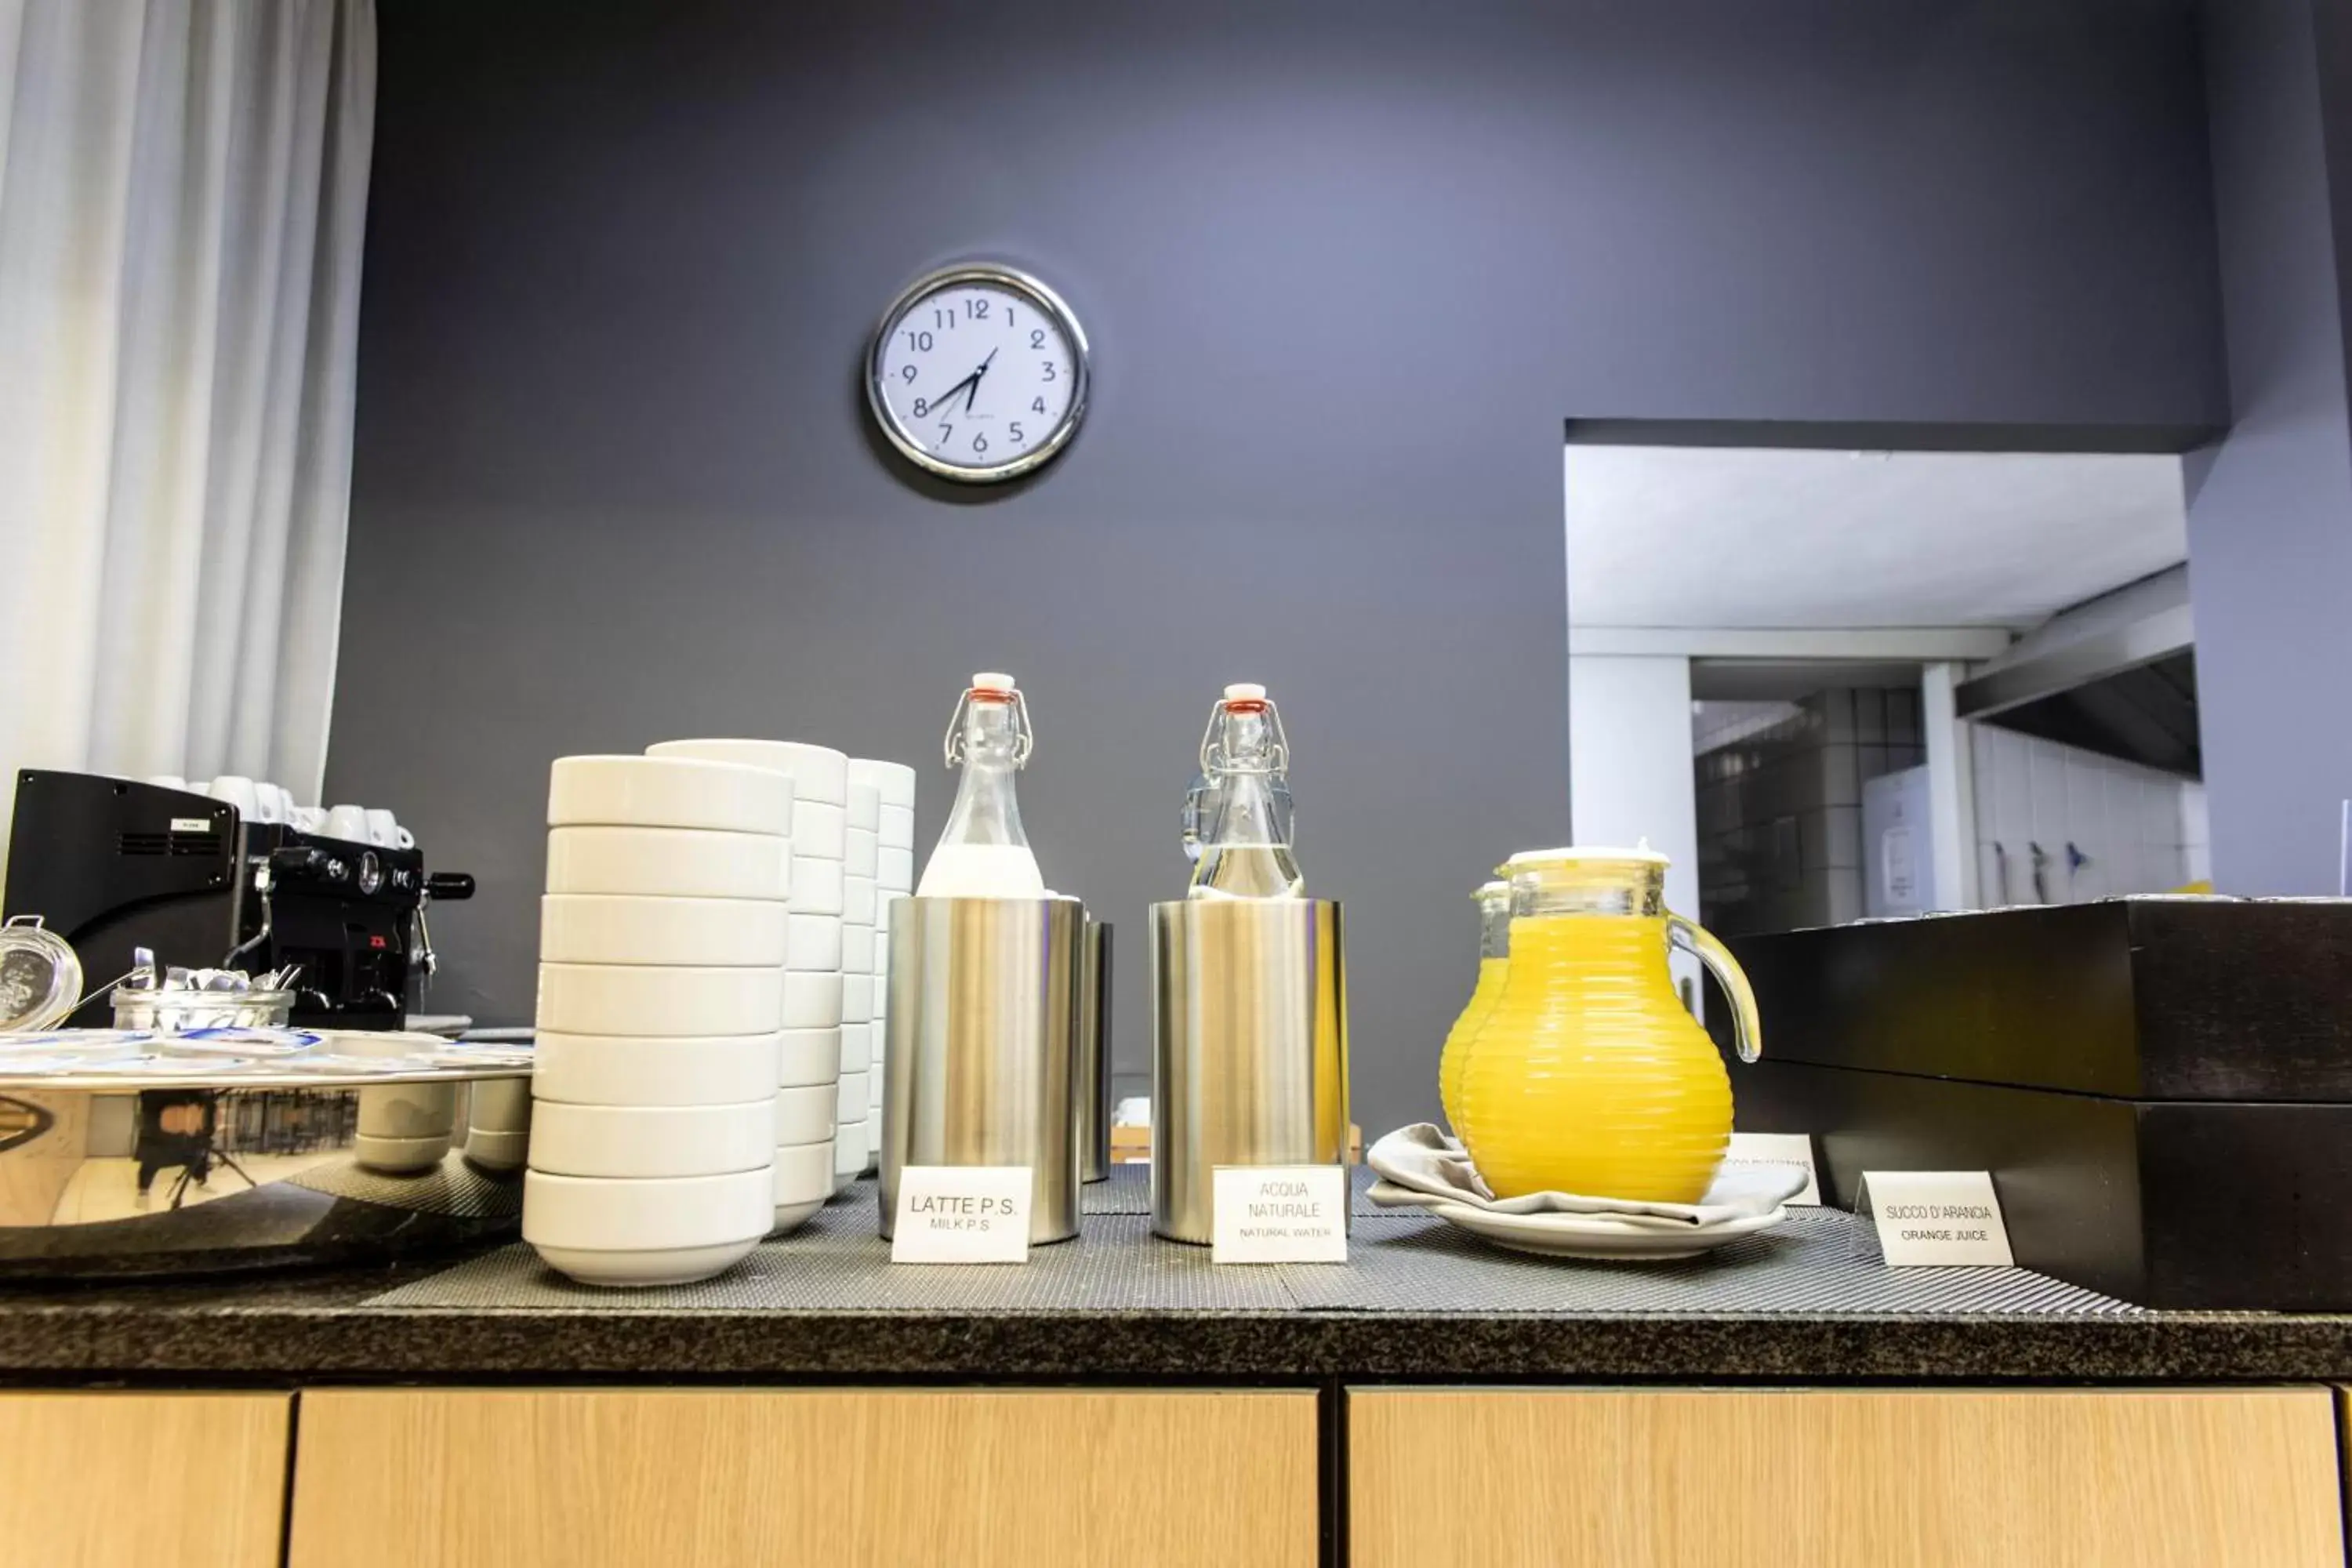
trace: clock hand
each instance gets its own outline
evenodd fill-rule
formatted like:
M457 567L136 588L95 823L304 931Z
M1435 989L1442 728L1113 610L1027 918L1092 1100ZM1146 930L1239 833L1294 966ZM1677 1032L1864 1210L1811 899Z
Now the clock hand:
M995 351L992 350L990 355L970 374L954 384L937 398L927 400L926 406L934 410L953 400L959 392L966 394L966 411L970 410L971 395L976 392L978 383L993 359Z
M970 416L980 382L998 351L993 348L970 379L970 387L965 399L965 412Z
M953 399L958 394L976 385L980 372L976 371L952 385L941 396L927 401L926 407L936 410Z

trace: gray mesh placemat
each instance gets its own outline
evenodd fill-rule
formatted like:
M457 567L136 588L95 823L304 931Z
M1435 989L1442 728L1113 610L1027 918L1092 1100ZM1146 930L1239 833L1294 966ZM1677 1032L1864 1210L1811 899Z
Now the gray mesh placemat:
M1657 1263L1604 1263L1529 1256L1496 1247L1434 1218L1381 1211L1386 1217L1356 1220L1346 1266L1285 1266L1278 1269L1293 1300L1303 1309L1414 1312L1999 1314L2131 1314L2142 1310L2023 1268L1893 1268L1853 1258L1854 1217L1836 1209L1795 1209L1786 1224L1692 1259Z
M765 1244L723 1277L694 1286L614 1292L577 1286L543 1266L527 1245L509 1246L367 1300L368 1308L530 1309L611 1307L743 1310L1080 1312L1306 1310L1429 1313L2130 1314L2141 1309L2021 1268L1889 1268L1853 1258L1853 1217L1837 1210L1801 1210L1776 1230L1741 1239L1701 1258L1660 1264L1605 1264L1530 1257L1496 1247L1430 1217L1386 1211L1355 1220L1347 1265L1215 1268L1208 1249L1155 1239L1144 1214L1087 1213L1079 1240L1034 1249L1026 1267L892 1267L875 1225L873 1184L862 1182L790 1237ZM1147 1189L1116 1178L1093 1188L1108 1199Z
M1150 1211L1150 1166L1141 1163L1114 1164L1110 1166L1107 1180L1087 1184L1081 1188L1081 1215L1148 1215Z
M824 1311L1124 1311L1288 1309L1292 1303L1274 1268L1213 1268L1207 1249L1156 1241L1143 1215L1085 1215L1077 1240L1033 1249L1027 1266L889 1266L889 1247L877 1231L872 1184L866 1181L833 1203L792 1237L761 1244L750 1258L718 1279L696 1285L616 1292L578 1286L543 1265L528 1245L512 1245L367 1300L365 1307L527 1309L611 1307Z
M351 1198L413 1211L477 1219L514 1219L521 1211L522 1184L520 1173L494 1180L471 1167L459 1153L450 1152L432 1171L411 1176L392 1176L371 1172L350 1161L311 1167L288 1179L288 1184L337 1197Z

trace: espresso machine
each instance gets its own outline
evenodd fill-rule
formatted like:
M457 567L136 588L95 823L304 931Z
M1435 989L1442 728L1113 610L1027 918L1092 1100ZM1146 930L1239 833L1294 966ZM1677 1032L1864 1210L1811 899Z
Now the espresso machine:
M18 774L4 905L6 917L35 916L73 947L93 992L67 1021L73 1026L106 1026L112 1021L106 983L132 968L134 950L149 950L158 964L238 969L252 973L299 964L289 1024L379 1031L404 1027L415 983L420 992L436 967L425 917L432 901L470 898L475 881L467 874L425 872L420 849L354 841L244 818L236 805L191 792L102 775L24 769Z

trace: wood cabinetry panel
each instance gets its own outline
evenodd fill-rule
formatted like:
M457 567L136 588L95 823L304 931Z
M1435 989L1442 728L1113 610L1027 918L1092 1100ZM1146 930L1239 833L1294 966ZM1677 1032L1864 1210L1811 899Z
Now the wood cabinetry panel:
M0 1562L53 1568L153 1568L159 1564L202 1564L205 1568L274 1568L279 1559L290 1400L280 1394L0 1394Z
M402 1390L313 1392L303 1395L289 1568L627 1568L808 1563L840 1568L1135 1563L1161 1568L1312 1568L1318 1549L1316 1398L1307 1392Z
M1355 1568L1556 1564L1562 1568L1692 1568L1780 1563L1820 1568L1874 1568L1913 1563L1974 1568L2114 1565L2117 1568L2337 1568L2345 1562L2334 1412L2324 1389L2229 1391L1359 1391L1349 1395L1350 1547Z

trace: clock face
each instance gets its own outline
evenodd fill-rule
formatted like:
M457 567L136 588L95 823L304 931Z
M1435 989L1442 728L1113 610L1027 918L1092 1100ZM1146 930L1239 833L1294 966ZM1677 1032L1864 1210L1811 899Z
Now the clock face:
M959 479L984 482L1013 478L1038 466L1066 443L1085 411L1087 349L1083 332L1056 295L1037 280L1008 268L971 265L932 275L910 287L885 317L869 354L868 402L885 432L905 455L926 469Z

